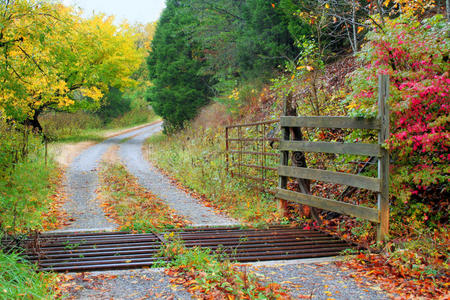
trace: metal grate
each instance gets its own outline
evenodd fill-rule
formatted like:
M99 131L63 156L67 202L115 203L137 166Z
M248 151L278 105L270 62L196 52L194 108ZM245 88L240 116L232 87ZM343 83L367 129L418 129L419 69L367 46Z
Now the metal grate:
M318 231L310 230L302 230L297 228L281 227L272 227L272 228L261 230L250 229L246 230L236 228L232 229L228 228L199 229L185 230L179 234L187 247L201 246L220 251L230 258L239 262L251 262L273 260L279 260L309 258L326 257L338 255L342 251L352 247L348 243Z
M68 235L41 235L35 241L29 240L26 254L31 261L37 263L40 270L61 272L68 271L84 271L103 270L126 269L138 268L152 266L155 261L162 258L154 258L161 246L161 242L155 234L139 234L121 233L117 233L70 234Z
M41 235L36 238L27 241L27 250L26 254L31 261L36 262L41 270L62 272L67 271L84 271L103 270L126 269L150 267L157 261L166 258L154 257L164 242L164 234L133 234L121 232L112 233L73 234L57 235ZM252 229L226 228L194 228L176 232L188 248L197 246L210 248L221 253L226 257L239 262L254 262L259 261L325 257L338 255L342 251L352 247L348 243L318 231L284 227L272 227L268 229Z

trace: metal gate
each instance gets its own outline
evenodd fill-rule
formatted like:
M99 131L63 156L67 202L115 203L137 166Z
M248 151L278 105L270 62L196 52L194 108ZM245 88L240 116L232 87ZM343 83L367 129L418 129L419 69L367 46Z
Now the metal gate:
M233 125L225 127L226 157L226 169L227 173L234 177L242 178L251 183L249 186L262 192L266 192L274 194L277 184L277 169L280 155L278 151L278 146L280 139L276 136L279 120L270 120L261 122Z

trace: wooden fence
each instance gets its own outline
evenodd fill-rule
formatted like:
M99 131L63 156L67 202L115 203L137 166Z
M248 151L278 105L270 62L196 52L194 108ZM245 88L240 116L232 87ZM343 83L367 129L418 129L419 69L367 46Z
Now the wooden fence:
M379 79L379 95L378 100L379 111L378 118L370 119L363 119L347 117L281 117L280 123L282 132L282 137L279 148L281 152L280 165L278 169L279 181L276 196L281 199L356 217L377 223L377 240L384 240L388 234L389 222L389 155L382 145L389 136L389 112L387 100L389 94L388 87L389 77L383 74ZM375 178L325 170L306 168L289 165L290 152L315 152L371 156L378 157L378 177ZM316 196L309 194L288 190L287 186L288 178L300 178L328 182L365 189L378 193L378 201L377 208L370 208ZM297 141L291 140L289 128L334 128L378 130L378 144Z

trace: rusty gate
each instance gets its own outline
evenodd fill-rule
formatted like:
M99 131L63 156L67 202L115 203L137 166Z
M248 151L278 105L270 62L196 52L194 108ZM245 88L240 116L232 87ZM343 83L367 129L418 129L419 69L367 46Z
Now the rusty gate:
M280 155L277 150L279 142L279 120L270 120L261 122L233 125L225 127L226 157L226 170L231 176L236 177L243 178L251 182L250 186L260 191L274 194L277 183L277 171Z

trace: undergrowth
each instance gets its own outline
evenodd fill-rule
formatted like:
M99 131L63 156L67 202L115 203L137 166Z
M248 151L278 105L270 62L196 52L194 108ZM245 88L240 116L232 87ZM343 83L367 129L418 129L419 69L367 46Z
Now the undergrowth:
M11 299L55 299L55 274L36 272L35 266L23 261L18 254L6 254L0 251L0 299L10 300Z
M149 149L149 158L155 165L164 170L184 186L198 194L197 196L203 201L206 206L212 206L218 210L222 210L245 223L256 225L269 223L280 220L277 211L277 201L270 195L262 194L250 189L239 179L233 178L226 173L226 164L223 152L224 148L224 130L220 128L189 128L171 136L159 134L152 136L147 142Z
M152 232L170 228L181 227L187 224L187 221L175 214L174 210L169 207L161 200L138 184L137 179L127 172L126 168L119 163L104 163L100 175L100 191L101 195L104 200L102 206L107 215L120 225L120 230L127 230L135 232Z
M40 119L44 132L50 140L60 142L70 142L93 141L102 142L105 138L105 133L114 130L131 127L155 121L159 118L151 109L136 109L125 113L111 120L106 124L96 115L83 112L71 113L55 112L44 114Z
M45 222L43 215L47 214L50 209L52 201L50 195L56 190L56 182L50 180L58 176L58 171L49 159L48 165L45 165L43 148L39 138L31 134L27 138L27 142L21 146L14 142L15 136L14 129L8 131L4 131L5 137L0 144L1 156L1 160L5 163L5 167L0 167L0 174L2 178L0 181L0 231L8 233L24 233L33 230L42 229ZM23 155L17 156L17 148L26 147ZM12 144L8 145L9 140ZM7 156L12 153L11 157Z
M197 247L191 248L186 248L178 237L173 232L169 234L165 234L165 237L169 242L162 246L159 256L169 258L170 262L163 262L162 265L168 267L165 272L172 277L172 282L183 286L198 299L290 299L290 296L276 283L266 283L260 282L257 276L247 270L245 266L239 266L234 264L228 260L219 252L214 252L210 249Z

